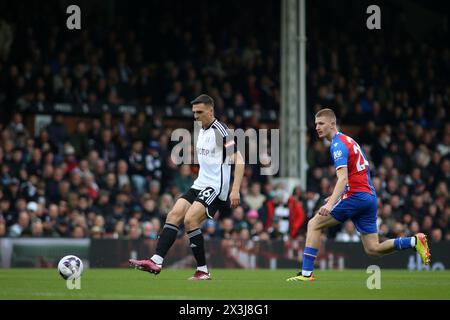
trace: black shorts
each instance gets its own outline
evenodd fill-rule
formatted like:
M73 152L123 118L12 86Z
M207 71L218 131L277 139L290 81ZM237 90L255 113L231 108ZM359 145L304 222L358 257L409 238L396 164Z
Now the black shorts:
M212 187L207 187L202 190L199 190L191 188L185 193L180 197L186 200L192 204L195 200L201 203L205 206L206 210L206 214L209 218L213 219L213 217L217 210L219 210L225 206L228 202L219 199L218 195Z

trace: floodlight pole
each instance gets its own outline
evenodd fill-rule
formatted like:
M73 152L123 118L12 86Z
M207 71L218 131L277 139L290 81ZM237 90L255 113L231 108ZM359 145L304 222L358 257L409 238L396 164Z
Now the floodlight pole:
M300 185L304 191L306 187L307 160L306 159L306 135L307 131L306 122L306 49L305 0L283 0L281 11L281 120L280 124L281 130L281 174L282 180L287 181L288 187L292 190L293 185Z
M299 132L300 146L300 162L299 160L300 182L303 190L306 190L306 182L308 166L306 156L306 151L307 147L306 142L307 129L306 112L306 30L305 7L305 0L300 0L299 9L299 61L300 65L299 72L299 81L300 103L299 122L300 128Z

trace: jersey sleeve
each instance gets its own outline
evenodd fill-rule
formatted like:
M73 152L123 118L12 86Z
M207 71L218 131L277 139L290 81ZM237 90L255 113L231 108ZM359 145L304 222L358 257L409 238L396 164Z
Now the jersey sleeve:
M236 138L235 136L231 134L229 130L227 130L227 134L224 138L223 136L223 147L227 154L232 154L236 152L237 147Z
M332 159L333 159L334 165L336 170L337 170L342 167L346 167L348 162L348 158L349 154L348 149L343 143L334 143L331 148L330 150Z
M227 127L219 125L217 125L216 127L215 125L216 139L216 146L222 149L222 159L225 163L226 158L230 158L230 156L237 152L237 140L234 134Z

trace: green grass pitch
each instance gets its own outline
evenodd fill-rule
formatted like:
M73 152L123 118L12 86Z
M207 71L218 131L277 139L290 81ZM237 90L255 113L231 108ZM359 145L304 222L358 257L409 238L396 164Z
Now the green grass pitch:
M317 299L362 299L369 300L450 299L450 271L429 272L425 271L415 271L381 270L381 289L369 290L366 285L369 275L365 270L325 271L316 271L317 280L313 282L286 282L286 278L294 275L296 271L287 269L277 270L257 270L215 269L211 270L213 281L188 281L187 278L192 275L193 269L165 269L157 276L133 269L86 269L81 277L81 290L70 290L66 288L66 282L62 280L56 270L50 269L0 269L0 300L9 299L55 299L60 300L83 299L116 299L187 300L277 300L281 299L294 300Z

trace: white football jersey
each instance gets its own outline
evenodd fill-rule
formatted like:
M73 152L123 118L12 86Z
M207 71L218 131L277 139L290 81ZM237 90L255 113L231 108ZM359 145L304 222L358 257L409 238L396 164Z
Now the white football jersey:
M227 127L216 119L208 128L201 128L198 137L196 145L196 152L199 165L199 174L192 187L193 189L202 190L207 187L212 187L220 200L224 201L227 199L230 187L231 173L231 161L230 156L234 153L235 147L235 142L229 132Z

